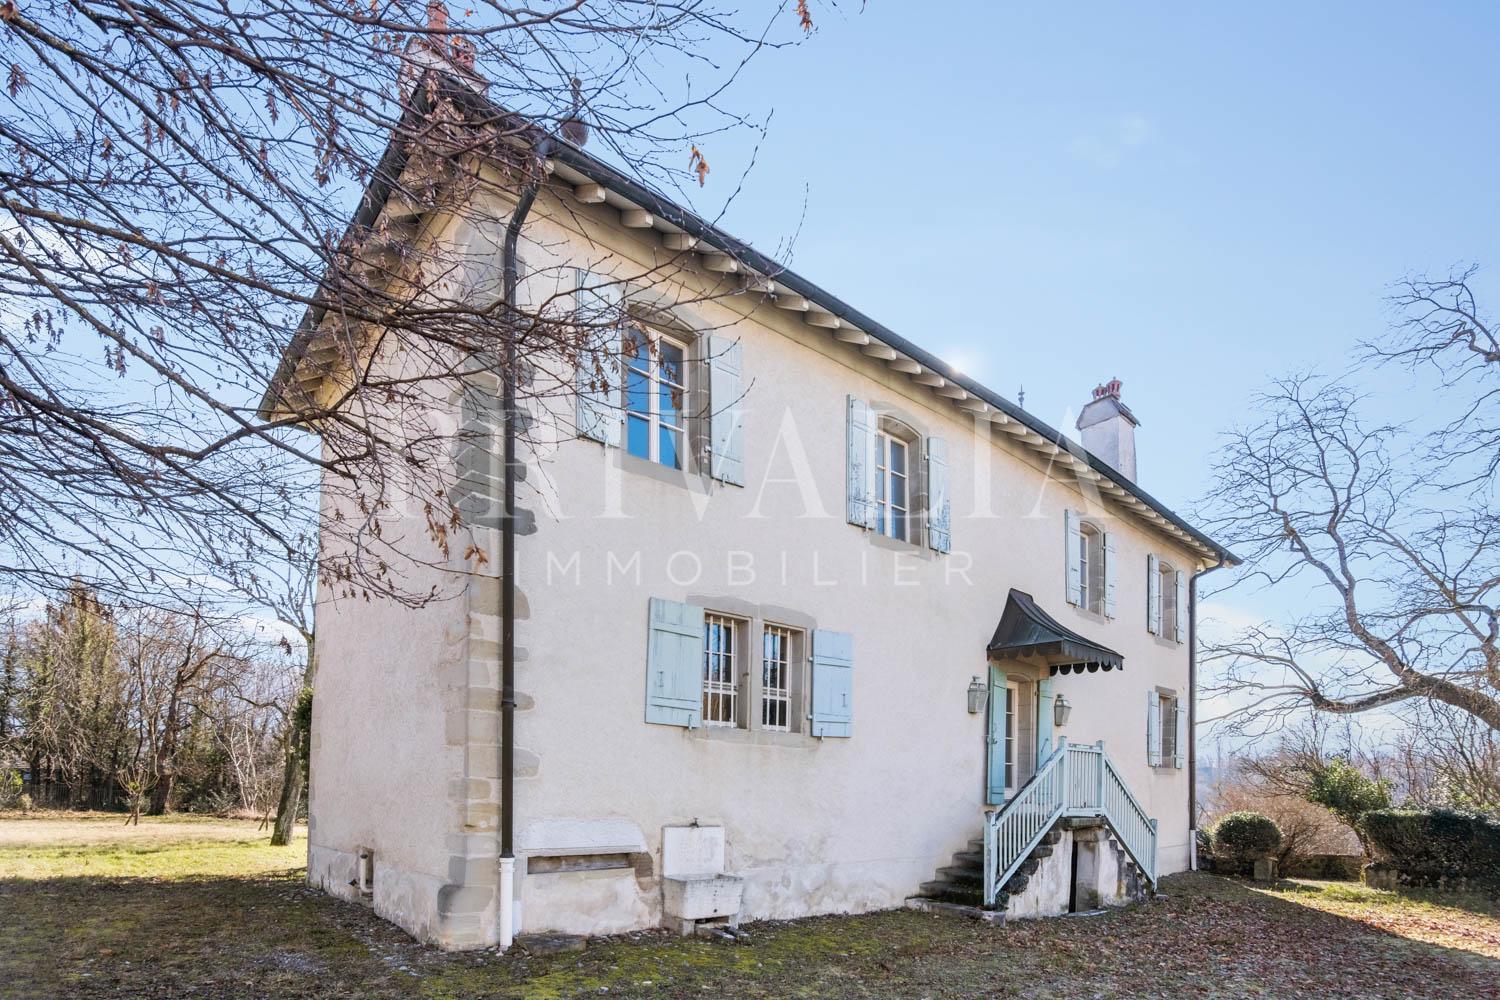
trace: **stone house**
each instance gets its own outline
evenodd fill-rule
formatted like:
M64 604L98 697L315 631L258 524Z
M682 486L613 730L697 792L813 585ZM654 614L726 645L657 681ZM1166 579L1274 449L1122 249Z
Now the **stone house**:
M504 946L519 932L590 933L946 903L1023 917L1123 901L1193 864L1193 579L1234 559L1137 483L1133 416L1116 380L1094 389L1078 420L1082 446L840 299L566 141L547 139L544 177L520 229L521 305L563 297L613 313L609 379L581 378L576 392L528 412L519 506L510 519L473 515L463 530L487 559L482 571L452 555L452 571L469 579L456 598L413 609L319 596L319 662L311 753L309 881L340 897L359 899L421 939L449 948ZM518 187L498 182L460 217L375 194L369 211L416 247L467 247L493 280ZM494 449L455 449L453 476L475 511L492 511L504 477ZM319 391L306 370L320 331L309 325L289 348L283 374ZM502 556L507 523L514 545L513 649L507 658ZM466 397L445 416L465 427L484 417Z

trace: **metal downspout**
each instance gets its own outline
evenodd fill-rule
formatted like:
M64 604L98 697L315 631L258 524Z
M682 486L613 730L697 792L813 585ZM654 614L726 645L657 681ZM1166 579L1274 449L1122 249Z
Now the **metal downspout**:
M543 165L553 146L552 138L546 136L534 147L528 173L506 227L503 249L503 313L506 330L502 370L503 468L503 512L501 542L501 730L499 770L500 777L499 944L502 951L508 949L514 939L514 807L515 613L516 385L517 353L515 341L516 297L519 270L516 254L520 232L546 174Z
M1196 770L1197 660L1197 582L1200 577L1223 568L1227 562L1225 556L1220 556L1218 563L1192 574L1189 580L1188 638L1189 644L1188 694L1188 745L1187 762L1189 785L1189 870L1196 871L1198 867L1197 846L1197 778Z

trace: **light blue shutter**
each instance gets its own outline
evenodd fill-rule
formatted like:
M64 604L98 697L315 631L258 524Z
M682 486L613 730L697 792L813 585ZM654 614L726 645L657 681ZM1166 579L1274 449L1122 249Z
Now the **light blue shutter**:
M1162 608L1160 588L1160 574L1158 560L1155 554L1150 554L1147 561L1147 628L1150 633L1160 635L1162 630L1161 612Z
M1175 574L1175 584L1176 592L1174 632L1173 637L1175 641L1182 642L1186 639L1186 628L1185 621L1187 606L1186 579L1185 572L1178 570Z
M743 401L744 387L741 346L737 340L722 336L712 336L709 342L711 475L715 479L736 485L744 485Z
M1188 722L1189 714L1179 698L1175 703L1176 727L1176 739L1173 766L1178 769L1184 768L1188 743Z
M986 805L1002 805L1006 798L1006 742L1005 737L1006 717L1007 677L992 665L989 672L989 690L986 741Z
M1111 532L1104 532L1101 547L1104 564L1104 613L1107 618L1114 618L1116 614L1116 576L1115 572L1116 554L1116 545L1115 534Z
M927 440L927 476L928 546L939 553L948 553L951 547L951 509L947 447L944 439L930 436Z
M1160 702L1158 693L1153 689L1148 692L1148 714L1146 732L1148 765L1154 767L1161 766Z
M850 737L852 726L852 635L824 630L815 630L813 637L813 649L811 735L821 737Z
M646 722L696 728L701 724L702 675L704 650L704 608L652 597L650 604L648 648Z
M1076 605L1083 603L1081 596L1083 583L1080 572L1081 548L1082 540L1077 516L1070 510L1064 511L1065 536L1066 582L1066 599L1068 603Z
M575 311L580 334L579 361L575 376L577 434L614 447L620 446L623 409L623 382L620 359L620 331L614 320L619 305L618 288L606 278L581 269L575 269Z
M1038 710L1037 743L1037 763L1041 763L1051 751L1054 737L1054 706L1053 679L1049 676L1039 681L1037 685Z
M848 399L847 412L847 458L846 462L847 506L847 521L864 528L875 528L876 512L873 500L873 479L875 472L873 460L873 416L867 404L851 395Z

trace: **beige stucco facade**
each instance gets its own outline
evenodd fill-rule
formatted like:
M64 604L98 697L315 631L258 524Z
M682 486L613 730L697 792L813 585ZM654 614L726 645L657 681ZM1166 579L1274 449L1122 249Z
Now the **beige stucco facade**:
M670 470L573 434L571 399L533 404L521 501L536 525L518 540L517 930L602 934L661 924L662 828L690 824L724 827L726 870L744 876L742 920L897 907L982 828L986 718L965 705L970 678L988 675L986 647L1012 587L1030 594L1066 627L1123 655L1124 670L1055 677L1053 690L1074 707L1059 737L1104 745L1159 828L1159 871L1182 871L1189 863L1188 770L1146 761L1147 691L1188 692L1188 647L1146 631L1148 554L1190 573L1206 566L1206 556L1088 487L1057 464L876 359L752 295L727 295L720 276L677 267L659 242L614 223L609 206L580 205L546 190L525 229L523 297L538 303L564 290L577 263L631 284L630 299L684 330L730 335L742 345L745 485ZM359 899L355 857L363 849L374 856L373 907L421 938L454 948L495 941L499 587L491 574L454 587L466 564L455 555L433 577L448 598L415 609L329 593L318 601L319 668L312 744L310 880L336 894ZM686 728L646 723L648 604L652 597L690 603L746 622L746 671L757 671L761 624L847 632L854 639L852 735L845 739L807 736L805 648L800 646L799 733L744 729ZM948 446L952 510L951 552L891 540L845 522L845 401L850 394ZM1114 618L1081 610L1065 601L1064 512L1070 510L1111 532L1117 563ZM484 573L499 565L497 530L477 523L466 529L489 556ZM1012 662L1001 667L1029 685L1044 672ZM467 239L452 223L432 236ZM458 406L433 420L465 421ZM495 486L470 470L470 485Z

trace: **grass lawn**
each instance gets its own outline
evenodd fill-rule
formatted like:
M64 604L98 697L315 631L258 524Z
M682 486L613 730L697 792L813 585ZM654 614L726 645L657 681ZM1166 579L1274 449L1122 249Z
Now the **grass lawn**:
M908 911L748 925L751 941L735 945L675 938L655 932L592 942L581 952L547 955L445 954L419 946L366 910L307 891L301 881L305 841L271 849L252 823L171 818L125 828L119 817L54 813L32 818L0 818L0 997L239 997L296 996L382 998L630 996L673 997L1439 997L1457 999L1500 997L1500 904L1476 897L1379 892L1344 883L1289 881L1265 890L1202 874L1166 879L1164 901L1107 915L1015 923L1002 927Z

